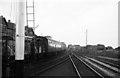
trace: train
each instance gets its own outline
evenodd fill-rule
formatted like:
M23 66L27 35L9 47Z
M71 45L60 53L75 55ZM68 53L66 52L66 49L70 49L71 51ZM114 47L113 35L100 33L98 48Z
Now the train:
M57 41L50 38L41 36L38 36L32 40L31 47L31 53L33 49L33 52L36 52L37 50L38 54L50 55L48 54L56 54L60 52L64 52L66 49L66 44L63 42ZM32 47L35 43L35 48L32 48ZM35 39L35 40L34 41L34 39Z
M48 59L55 56L65 53L66 53L66 44L63 42L58 41L54 40L51 38L49 38L45 36L38 36L34 33L33 28L31 28L27 26L25 26L25 36L29 36L27 37L25 37L25 43L24 48L25 46L24 53L24 64L28 64L31 63L36 62L42 59L46 59L46 58ZM0 17L0 27L1 31L0 33L2 37L1 39L0 37L0 44L2 44L0 48L3 51L0 51L0 56L2 56L2 75L5 76L7 71L6 71L8 66L10 68L10 72L14 72L15 68L14 70L16 63L15 65L15 31L16 33L15 28L16 28L14 23L13 23L9 20L10 21L6 21L5 17L1 16Z
M51 39L41 36L37 36L35 37L28 41L29 40L25 40L25 46L24 59L25 61L30 60L28 61L38 59L42 57L47 58L48 58L48 56L50 57L60 54L64 53L66 50L66 44L63 42L58 41ZM8 43L6 47L5 40L2 41L4 41L3 44L2 48L3 54L2 52L3 59L4 61L4 56L6 59L6 57L10 59L8 60L15 60L15 45L15 41L7 41ZM14 43L13 45L10 44Z
M51 39L53 38L49 38L46 36L38 36L34 33L33 28L26 26L25 27L25 36L29 36L32 38L29 38L25 37L25 50L24 54L25 60L29 59L31 58L32 60L34 56L35 58L43 56L43 57L46 56L46 57L52 54L55 55L60 53L65 52L66 48L66 44L63 42L58 41ZM1 35L2 33L2 53L1 52L0 55L1 53L3 58L3 62L5 60L15 60L15 27L16 29L14 22L13 24L10 20L6 21L5 17L1 16L0 17L2 21L1 23L0 21L0 26L2 30Z

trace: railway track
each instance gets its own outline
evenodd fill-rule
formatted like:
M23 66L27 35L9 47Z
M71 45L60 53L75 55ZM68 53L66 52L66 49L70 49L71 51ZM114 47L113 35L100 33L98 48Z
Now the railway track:
M80 56L82 55L77 56L80 58L86 63L97 71L104 77L107 78L105 77L116 78L120 78L120 72L119 59L114 59L106 57L98 56L86 55L82 56L84 55ZM73 54L78 55L76 53Z
M61 57L60 58L42 65L36 69L33 73L29 74L29 76L67 76L72 77L74 76L76 78L86 78L84 77L91 78L89 77L94 78L92 77L99 78L105 78L107 77L112 78L112 77L116 78L118 76L119 72L118 71L116 75L116 72L114 72L111 70L117 71L117 69L113 67L109 68L110 66L111 65L107 65L102 62L99 61L93 58L85 56L79 56L75 54L68 54L68 55Z
M34 69L36 70L32 73L28 75L30 76L40 76L41 74L42 73L43 73L53 68L58 65L59 65L64 62L68 60L69 59L67 55L64 56L57 59L46 63L41 65L38 67L36 68L38 69Z
M120 61L120 59L116 58L105 57L103 56L99 56L97 57L102 58L115 61Z
M100 61L96 60L96 59L85 56L85 59L90 60L88 62L90 63L94 66L101 71L102 71L103 74L110 77L116 77L114 78L119 77L120 77L119 73L120 75L120 69L117 68L113 66ZM93 63L91 63L91 62L92 62Z
M110 60L111 61L106 60L102 58L96 57L90 57L93 58L104 63L117 68L120 69L120 65L118 61L117 62L116 64L115 62Z
M113 58L101 56L95 56L89 55L88 57L94 58L101 61L108 63L108 64L113 65L119 68L120 66L119 61L120 63L120 59L116 58Z
M68 55L63 57L61 57L57 60L53 62L55 63L50 63L45 66L38 68L39 69L35 71L37 72L33 72L32 74L29 74L29 76L33 76L37 77L41 76L39 77L46 76L67 76L73 78L74 77L75 78L79 78L78 75L77 73L76 75L74 68Z
M75 69L77 74L78 74L79 78L90 77L88 78L92 77L101 78L105 78L103 76L91 67L80 58L77 56L73 54L72 56L69 56L73 65Z
M31 74L32 72L29 71L33 70L33 72L37 71L38 68L45 68L43 67L51 64L60 59L65 57L66 56L68 55L66 53L65 55L61 55L57 57L47 59L43 59L34 64L26 65L24 68L24 75L26 76L27 74L27 76Z

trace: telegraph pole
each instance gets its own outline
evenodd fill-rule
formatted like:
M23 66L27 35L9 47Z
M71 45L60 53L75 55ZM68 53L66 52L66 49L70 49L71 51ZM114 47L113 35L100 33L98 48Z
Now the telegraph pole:
M87 47L87 43L88 39L87 40L88 36L88 30L86 28L86 45Z
M118 48L120 45L120 0L118 3Z
M15 48L15 78L23 78L23 68L24 64L23 66L24 62L23 64L24 60L24 47L25 43L24 45L25 41L25 28L24 24L25 20L24 18L25 16L25 12L24 14L25 10L25 4L24 0L18 0L17 5L18 5L17 8L18 12L17 10L17 16L16 31L16 38L15 45L16 43Z

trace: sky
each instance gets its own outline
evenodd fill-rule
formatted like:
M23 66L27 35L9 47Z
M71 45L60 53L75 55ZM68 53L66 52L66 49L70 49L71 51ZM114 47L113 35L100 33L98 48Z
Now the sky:
M108 46L117 47L118 45L118 1L120 0L34 0L35 2L35 23L36 27L38 25L40 26L35 29L35 33L38 35L47 36L45 35L52 36L52 39L59 41L64 42L67 44L78 44L82 46L85 46L86 44L86 29L87 31L87 44L94 45L101 44L105 44L103 45ZM7 18L8 19L6 20L11 19L12 22L15 22L16 16L16 0L0 0L0 14ZM28 5L29 3L30 5L30 0L29 1Z

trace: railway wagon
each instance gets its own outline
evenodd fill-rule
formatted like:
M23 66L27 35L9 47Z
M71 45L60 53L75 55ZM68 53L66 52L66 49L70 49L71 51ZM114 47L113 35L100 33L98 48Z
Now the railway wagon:
M64 42L60 42L55 40L44 37L39 37L41 36L37 37L37 48L39 52L39 53L50 54L61 52L65 51L66 49L66 44Z

